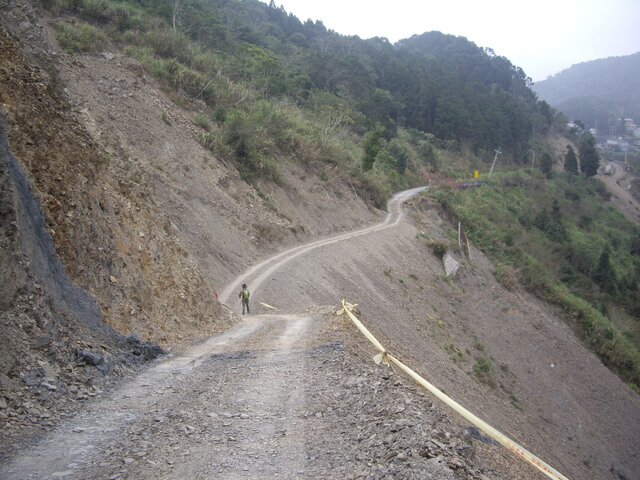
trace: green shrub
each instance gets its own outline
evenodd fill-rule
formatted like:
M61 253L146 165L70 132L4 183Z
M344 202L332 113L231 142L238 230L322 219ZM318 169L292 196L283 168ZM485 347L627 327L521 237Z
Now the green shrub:
M138 30L143 28L143 22L142 18L126 5L117 5L111 7L109 14L109 21L119 32L125 32L134 29Z
M108 42L107 38L101 31L90 25L83 23L76 25L67 25L61 23L57 25L57 39L63 49L68 53L90 53L95 54L102 50Z
M213 132L209 132L205 133L199 132L198 135L199 140L202 145L209 150L216 152L218 149L217 147L219 143L216 134Z
M227 114L227 110L224 106L220 105L214 109L213 116L214 120L219 123L224 123L226 119Z
M481 383L485 383L493 388L496 384L491 374L492 368L492 360L489 358L483 357L477 359L473 367L473 371L477 378Z
M194 59L192 50L186 37L167 28L159 29L153 29L145 33L142 40L143 46L151 47L154 51L155 55L165 59L171 59L183 63L188 64Z
M172 124L168 117L168 114L166 110L163 110L161 116L161 117L163 121L166 125L171 126Z
M247 113L240 110L233 110L228 116L224 126L224 140L226 144L230 146L235 153L236 157L248 165L250 165L257 152L256 143L258 126Z
M495 264L496 270L495 277L499 284L508 290L513 290L517 287L518 283L518 278L516 273L512 266L503 262L497 261Z
M195 113L197 114L194 114L194 123L200 127L201 128L207 131L210 131L212 127L212 124L210 119L207 115L199 113Z
M281 183L282 179L278 172L276 158L285 155L281 150L286 142L288 127L286 116L272 105L267 102L260 102L247 111L239 109L232 110L226 115L226 119L217 135L206 134L199 135L201 142L223 156L232 156L236 162L242 177L248 181L257 176L269 178L277 184Z
M357 170L354 177L352 179L352 185L358 194L367 204L371 204L380 209L385 209L386 207L387 200L390 196L389 187L385 185L381 178L369 172L365 172L361 170Z
M429 246L430 247L433 254L438 257L442 259L447 252L448 250L448 245L446 242L437 240L430 243Z
M107 0L85 0L82 9L83 17L88 20L103 24L111 22L115 16L115 12L111 8Z

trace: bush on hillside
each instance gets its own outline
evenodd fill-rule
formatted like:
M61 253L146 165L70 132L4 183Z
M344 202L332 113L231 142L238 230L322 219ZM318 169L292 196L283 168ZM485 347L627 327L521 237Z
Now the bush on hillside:
M85 23L70 25L60 23L56 26L57 30L57 39L61 46L66 52L71 54L78 53L88 53L95 54L101 51L107 45L108 41L107 37L101 31L90 25Z
M442 259L447 252L448 250L448 245L446 242L437 240L430 243L429 246L433 254L437 257L441 259Z

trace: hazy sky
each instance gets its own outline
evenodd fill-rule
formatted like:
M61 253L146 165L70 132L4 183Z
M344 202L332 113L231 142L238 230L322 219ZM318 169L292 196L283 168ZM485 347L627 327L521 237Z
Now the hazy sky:
M506 57L515 65L521 67L535 81L540 81L574 64L606 57L628 55L640 51L640 0L541 0L526 2L513 0L274 0L277 6L282 6L301 20L322 20L326 27L344 35L357 35L364 39L376 36L387 38L393 43L401 39L433 30L464 37L481 47L491 47L497 55Z

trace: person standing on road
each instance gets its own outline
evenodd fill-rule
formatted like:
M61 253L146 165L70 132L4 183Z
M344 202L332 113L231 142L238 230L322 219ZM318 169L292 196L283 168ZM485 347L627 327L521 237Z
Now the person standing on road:
M242 289L239 295L240 300L241 298L242 306L242 313L244 316L245 312L245 308L246 306L246 311L248 315L250 313L249 308L249 301L250 293L248 289L246 284L242 284Z

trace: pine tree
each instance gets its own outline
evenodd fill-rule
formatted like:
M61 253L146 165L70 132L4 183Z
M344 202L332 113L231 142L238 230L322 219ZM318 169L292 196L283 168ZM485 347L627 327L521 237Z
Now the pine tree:
M380 142L381 138L381 133L379 129L377 129L366 133L364 137L364 150L363 167L365 171L371 170L374 164L376 158L381 148Z
M588 177L592 177L596 175L599 167L599 156L595 147L595 139L592 135L587 133L583 137L579 150L580 168L583 174Z
M613 294L617 292L617 280L615 272L611 264L610 259L611 252L608 246L606 246L601 253L593 279L600 287L605 292Z
M578 164L576 155L571 145L567 145L567 152L565 156L564 170L569 173L574 174L578 174Z

